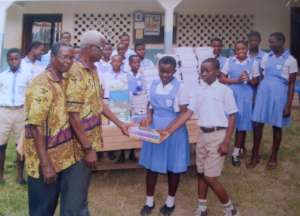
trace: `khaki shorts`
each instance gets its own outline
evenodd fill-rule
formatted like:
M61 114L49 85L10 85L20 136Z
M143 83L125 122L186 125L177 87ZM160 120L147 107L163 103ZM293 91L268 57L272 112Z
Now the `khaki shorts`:
M0 145L1 145L7 144L9 137L13 135L14 141L16 144L20 139L22 131L24 127L24 108L13 109L0 107Z
M225 156L221 156L218 152L218 149L220 145L223 141L225 137L226 133L226 130L221 130L209 133L203 133L200 128L200 132L198 140L196 147L196 160L197 172L199 173L203 173L205 176L210 177L216 177L220 176L224 165Z

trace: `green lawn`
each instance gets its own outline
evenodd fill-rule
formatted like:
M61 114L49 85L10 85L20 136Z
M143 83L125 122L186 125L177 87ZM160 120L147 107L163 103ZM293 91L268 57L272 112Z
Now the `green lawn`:
M278 169L269 172L265 168L271 146L272 135L269 127L266 128L263 140L262 157L262 161L255 169L251 170L246 169L244 160L243 165L239 168L232 167L229 160L227 160L221 181L223 182L231 196L233 201L238 207L242 216L298 216L300 211L300 174L299 170L300 160L300 106L293 108L293 122L292 127L284 130L284 134L283 143L280 152L280 163ZM121 215L126 216L138 215L140 209L144 203L144 172L141 168L134 170L126 170L94 173L89 195L90 207L92 215L109 216ZM8 155L6 165L5 177L6 183L0 186L0 216L24 216L28 215L26 186L18 186L15 182L15 159L14 146L10 145L8 149ZM183 176L177 196L177 205L174 215L181 216L187 216L191 215L196 205L196 177L194 168L191 168L189 172ZM153 215L157 215L158 209L162 205L167 194L166 177L160 177L155 197L156 207ZM208 206L210 216L218 216L222 215L222 209L214 195L210 191ZM247 145L249 149L251 145L251 136L249 136Z

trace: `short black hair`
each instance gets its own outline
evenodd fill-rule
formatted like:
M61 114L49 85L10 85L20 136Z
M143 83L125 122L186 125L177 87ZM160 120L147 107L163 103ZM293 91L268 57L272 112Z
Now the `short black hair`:
M164 65L168 64L172 65L175 70L176 66L176 62L175 58L174 58L170 56L166 56L162 57L159 61L159 65Z
M134 54L135 55L130 55L129 58L129 62L132 62L134 58L139 58L140 60L140 57L138 55Z
M214 58L209 58L205 59L202 63L202 64L206 63L210 63L214 65L214 66L218 71L220 68L220 63L218 59Z
M223 42L222 39L215 37L217 38L212 38L210 42L211 44L216 41L216 42L220 42L223 46Z
M285 42L285 35L281 32L275 32L271 34L270 33L270 37L275 37L276 39L284 44Z
M66 47L73 48L72 46L67 44L58 42L58 43L53 44L51 50L51 56L57 56L61 47Z
M32 49L35 49L39 47L44 45L42 42L38 41L34 41L30 44L29 49L30 52Z
M248 38L252 37L256 37L260 40L261 40L261 36L260 32L256 31L252 31L248 33L247 36Z
M62 32L61 35L62 36L66 34L67 34L71 37L72 36L70 32L64 31L66 32Z
M141 46L145 46L145 43L141 42L137 42L139 43L136 43L134 48L135 48L136 51L137 47Z
M129 37L130 38L129 34L125 32L123 32L119 37L119 39L123 37L124 36Z
M244 44L247 48L248 46L248 42L243 40L239 40L235 42L234 47L238 46L236 45L239 44Z
M17 48L12 48L10 49L9 49L6 56L7 58L8 59L11 54L16 53L20 55L21 57L21 50Z

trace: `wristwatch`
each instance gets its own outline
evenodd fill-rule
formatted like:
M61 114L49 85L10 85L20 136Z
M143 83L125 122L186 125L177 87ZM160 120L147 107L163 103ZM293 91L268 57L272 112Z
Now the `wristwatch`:
M87 153L92 150L93 150L92 146L90 145L86 145L88 146L83 146L82 148L85 153Z

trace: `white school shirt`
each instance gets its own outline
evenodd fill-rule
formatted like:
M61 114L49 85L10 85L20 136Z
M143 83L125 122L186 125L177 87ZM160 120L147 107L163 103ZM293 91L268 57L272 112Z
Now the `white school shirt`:
M143 69L152 68L154 67L154 63L149 59L145 58L140 62L140 67L143 71Z
M197 124L201 127L228 127L228 115L238 112L238 111L232 90L227 86L221 83L217 80L210 85L205 82L201 80L200 81L199 85L195 86L193 90L188 108L190 110L192 110L197 117Z
M229 67L229 63L230 59L233 59L235 63L236 64L245 65L251 61L251 59L249 58L244 59L246 60L240 61L234 56L235 57L228 58L225 63L223 69L221 71L223 74L228 75L230 69ZM260 75L258 62L256 61L255 60L252 66L252 70L251 73L252 71L251 77L248 77L251 79L257 77L261 76Z
M26 89L29 84L31 80L31 74L19 68L16 72L13 72L9 69L6 70L0 73L0 106L19 106L24 105L25 95Z
M190 98L189 97L189 91L188 91L186 86L182 83L180 83L180 86L178 91L175 97L175 102L174 100L173 108L175 112L179 112L180 110L180 105L188 105L189 103ZM174 86L171 82L164 86L163 85L161 81L160 82L155 89L155 93L161 95L167 95L171 92L174 87ZM152 108L151 106L150 108Z
M289 52L289 50L286 50L281 56L277 57L276 56L272 51L264 55L264 56L261 62L261 67L263 71L263 75L265 75L265 70L267 63L267 61L271 61L276 59L279 58L283 58L286 56L284 55L289 55L285 62L283 66L279 66L282 67L282 72L281 76L286 79L290 78L289 77L289 74L296 73L298 72L298 68L297 61Z
M104 78L104 74L105 74L111 71L112 69L111 61L107 62L101 59L100 60L100 61L95 63L95 65L97 69L98 77L99 75L100 79L103 79Z
M46 66L42 64L39 60L37 60L34 62L31 61L28 57L24 57L21 61L21 65L20 67L26 72L27 72L31 73L32 77L32 79L36 77L38 75L45 70Z

